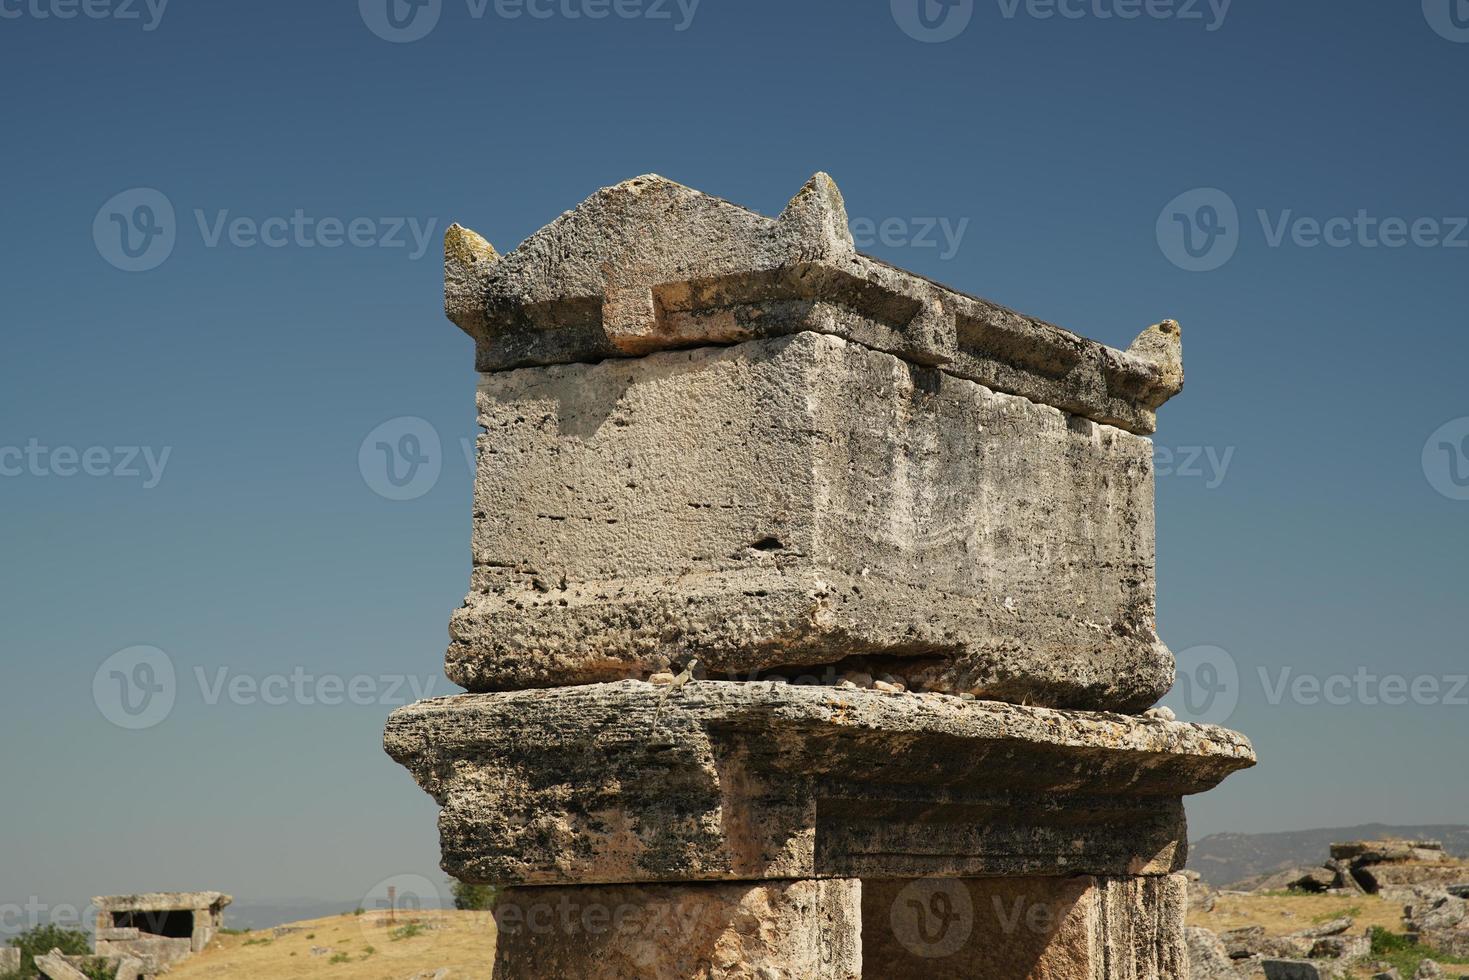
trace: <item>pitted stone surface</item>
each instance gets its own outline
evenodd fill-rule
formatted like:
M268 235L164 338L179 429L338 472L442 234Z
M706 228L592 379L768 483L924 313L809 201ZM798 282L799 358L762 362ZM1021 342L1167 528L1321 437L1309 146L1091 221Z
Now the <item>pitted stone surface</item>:
M1182 866L1187 841L1180 796L1204 791L1255 760L1247 739L1223 729L1117 715L1055 711L932 695L904 695L763 683L692 682L667 699L655 730L654 720L664 688L630 680L616 684L435 699L394 711L386 733L385 747L441 805L442 868L461 880L508 884L551 884L812 878L1094 874L1111 876L1168 873Z
M921 977L930 980L1154 980L1187 976L1184 934L1185 885L1178 876L1108 879L1081 876L1066 878L962 879L863 881L863 966L871 978Z
M696 654L711 674L751 679L765 672L816 673L827 667L899 675L909 686L1059 707L1141 712L1172 686L1174 660L1155 632L1152 444L1143 438L827 335L807 333L727 347L655 354L637 359L486 374L481 384L471 592L452 622L449 677L473 692L602 682L675 670Z
M1156 409L1181 389L1183 378L1179 327L1171 320L1150 329L1125 353L856 253L840 191L828 175L818 173L774 220L651 174L600 191L535 234L502 259L483 238L455 225L446 236L446 312L477 342L480 371L641 355L657 350L733 343L809 330L838 335L880 350L1092 419L1141 433L1153 432Z
M495 914L497 929L495 980L540 980L551 977L596 980L644 980L648 978L697 978L708 980L856 980L863 976L861 941L861 884L853 879L669 886L608 886L508 889L498 898Z

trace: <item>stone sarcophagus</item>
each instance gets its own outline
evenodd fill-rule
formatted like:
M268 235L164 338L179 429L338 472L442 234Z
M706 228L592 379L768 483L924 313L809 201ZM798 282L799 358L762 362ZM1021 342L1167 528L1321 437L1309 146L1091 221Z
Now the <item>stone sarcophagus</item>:
M774 220L654 176L603 190L502 257L482 238L455 225L446 238L446 312L475 341L481 377L471 592L451 621L447 673L471 692L395 711L385 745L440 803L444 869L465 880L507 885L496 976L841 977L872 976L1175 977L1183 967L1179 886L1186 836L1181 799L1254 762L1244 737L1147 711L1172 684L1173 658L1156 633L1151 441L1156 409L1183 386L1180 327L1165 320L1121 352L857 254L835 184L818 174ZM1023 926L995 911L1009 902L1043 909Z

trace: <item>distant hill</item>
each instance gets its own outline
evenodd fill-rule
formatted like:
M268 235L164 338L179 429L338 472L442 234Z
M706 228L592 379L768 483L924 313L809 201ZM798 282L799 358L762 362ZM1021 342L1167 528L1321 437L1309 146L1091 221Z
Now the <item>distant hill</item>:
M1188 867L1198 872L1206 882L1217 887L1232 884L1251 877L1298 866L1316 866L1327 860L1331 843L1361 839L1396 838L1440 840L1448 852L1458 857L1469 857L1469 825L1396 826L1381 824L1368 824L1353 827L1320 829L1264 834L1215 834L1191 844Z

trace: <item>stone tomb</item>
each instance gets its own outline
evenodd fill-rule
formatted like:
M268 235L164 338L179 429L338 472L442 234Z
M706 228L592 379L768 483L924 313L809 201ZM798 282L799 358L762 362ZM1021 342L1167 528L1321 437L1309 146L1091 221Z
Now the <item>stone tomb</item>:
M1122 352L857 254L835 184L818 174L774 220L654 176L603 190L502 257L480 236L454 225L446 239L446 312L475 340L481 373L471 592L452 620L447 672L471 693L400 708L389 721L385 747L439 803L443 868L460 879L508 886L499 914L496 977L827 977L1146 978L1183 976L1184 795L1205 791L1255 759L1243 736L1146 710L1172 685L1173 658L1155 631L1151 441L1157 409L1183 386L1180 327L1164 320Z
M223 909L232 902L231 896L218 892L194 892L190 893L153 893L93 898L96 909L95 953L101 957L133 958L142 961L146 974L162 973L171 965L205 949L223 923Z

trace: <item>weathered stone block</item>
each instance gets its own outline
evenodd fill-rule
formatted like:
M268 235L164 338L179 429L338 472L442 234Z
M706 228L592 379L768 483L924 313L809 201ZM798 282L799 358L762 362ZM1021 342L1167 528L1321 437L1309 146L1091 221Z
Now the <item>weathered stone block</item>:
M1152 445L1143 438L827 335L803 333L775 339L626 360L507 371L482 378L472 591L452 623L447 672L454 681L476 691L589 683L651 675L697 655L711 675L819 674L827 669L898 674L912 687L971 692L991 699L1078 708L1141 711L1172 685L1173 658L1155 632Z
M865 691L761 683L693 682L668 698L655 725L664 688L631 681L616 684L435 699L397 710L388 723L385 747L441 805L442 868L461 880L510 885L830 878L1095 874L1105 876L1169 873L1184 864L1186 833L1181 796L1206 790L1255 759L1246 739L1224 729L1118 715L1065 712L931 695L888 695Z
M863 965L869 977L923 977L930 980L1138 980L1186 976L1184 913L1187 886L1176 876L1126 879L1064 878L960 879L863 882Z
M84 973L69 963L59 949L53 949L50 953L34 957L34 962L37 969L46 980L89 980Z
M651 977L700 977L709 980L765 980L772 977L818 980L856 980L862 976L860 884L852 880L828 880L662 886L607 886L509 889L497 900L496 912L497 940L494 973L496 980L539 980L546 977L577 977L592 980L640 980Z

